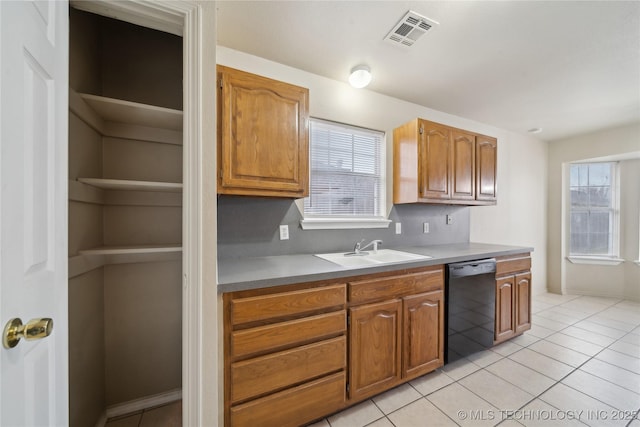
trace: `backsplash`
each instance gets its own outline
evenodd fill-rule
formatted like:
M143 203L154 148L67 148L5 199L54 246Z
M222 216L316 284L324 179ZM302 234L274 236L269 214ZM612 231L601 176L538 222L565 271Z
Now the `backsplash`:
M387 228L377 229L321 230L302 230L300 226L301 214L294 201L289 199L246 197L238 196L218 196L218 258L250 257L347 251L353 250L354 243L363 239L367 242L374 239L383 239L383 249L404 246L418 246L469 242L469 228L470 208L462 206L434 205L394 205L388 218L394 222ZM289 225L289 240L279 240L279 227L282 223ZM395 234L395 222L402 222L402 235ZM423 233L423 222L429 222L429 233ZM451 225L446 225L446 215L451 215L454 221Z

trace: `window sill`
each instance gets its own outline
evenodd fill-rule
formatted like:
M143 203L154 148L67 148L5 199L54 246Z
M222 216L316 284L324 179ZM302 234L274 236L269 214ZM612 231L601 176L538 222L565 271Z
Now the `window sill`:
M575 264L607 265L613 266L618 265L624 262L624 259L609 257L582 256L581 256L570 256L566 258L572 263Z
M363 219L341 218L339 219L315 218L302 219L300 223L303 230L315 230L338 229L353 229L376 228L388 228L392 221L384 219Z

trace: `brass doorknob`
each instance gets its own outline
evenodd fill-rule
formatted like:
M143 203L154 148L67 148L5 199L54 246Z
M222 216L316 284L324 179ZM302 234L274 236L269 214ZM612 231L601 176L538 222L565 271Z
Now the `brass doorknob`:
M8 349L15 347L19 342L21 338L25 338L27 340L34 340L44 338L51 334L53 327L53 320L49 318L32 319L24 325L19 317L13 319L9 320L5 326L3 334L3 346Z

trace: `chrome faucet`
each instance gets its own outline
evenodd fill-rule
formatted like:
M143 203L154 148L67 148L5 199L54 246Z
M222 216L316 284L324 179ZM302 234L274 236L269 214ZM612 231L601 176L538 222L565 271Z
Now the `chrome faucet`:
M354 254L360 254L364 252L368 247L373 246L373 252L376 253L378 249L378 245L382 245L383 241L378 239L372 241L364 246L361 246L362 244L365 240L363 238L361 241L356 243L354 247Z

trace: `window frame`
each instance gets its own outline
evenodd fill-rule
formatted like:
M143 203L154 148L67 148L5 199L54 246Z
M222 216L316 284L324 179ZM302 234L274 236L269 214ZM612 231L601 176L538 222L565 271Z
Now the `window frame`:
M309 117L309 195L303 199L301 209L303 216L301 223L301 227L306 230L311 229L347 229L370 228L388 228L391 221L387 219L387 208L386 204L387 194L387 177L386 156L387 146L386 141L387 133L384 131L313 117ZM378 203L377 208L380 215L352 215L336 214L332 215L314 214L309 213L305 207L306 203L312 195L313 187L312 183L313 165L312 151L313 153L312 127L312 123L320 123L324 125L335 126L344 129L353 129L356 131L360 131L376 133L380 135L380 146L378 163L379 173L378 177L380 185Z
M566 185L567 195L567 218L568 228L567 251L569 261L575 264L586 264L617 265L624 261L620 257L620 169L619 162L615 161L581 161L579 162L573 162L568 164ZM611 191L611 207L594 209L591 205L583 209L576 209L572 206L571 183L571 167L578 165L583 165L604 164L602 163L611 164L611 182L609 186ZM573 252L572 241L572 215L576 210L581 212L606 211L612 215L609 233L611 239L610 252L607 254L594 254ZM595 186L588 185L585 187L593 187Z

